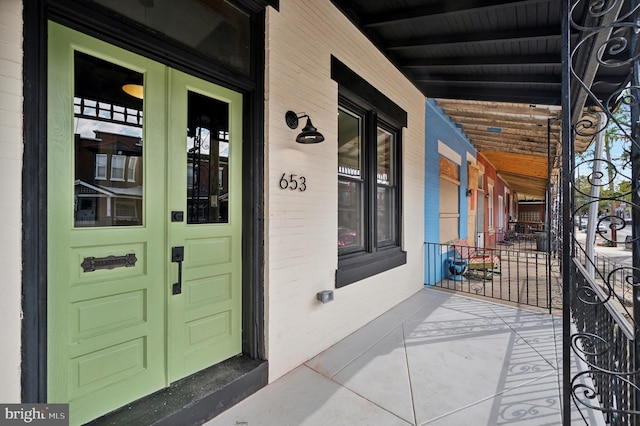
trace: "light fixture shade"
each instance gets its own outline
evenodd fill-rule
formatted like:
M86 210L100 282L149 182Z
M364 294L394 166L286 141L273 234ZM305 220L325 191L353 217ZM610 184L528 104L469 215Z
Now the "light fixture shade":
M126 93L134 97L139 99L143 99L144 95L144 89L142 85L136 84L126 84L122 86L122 90Z
M122 90L126 93L138 99L143 99L144 95L143 77L142 74L136 73L132 73L123 83Z
M296 142L303 144L311 144L323 142L325 138L322 134L318 132L316 128L312 125L311 120L307 116L307 122L301 133L296 137Z

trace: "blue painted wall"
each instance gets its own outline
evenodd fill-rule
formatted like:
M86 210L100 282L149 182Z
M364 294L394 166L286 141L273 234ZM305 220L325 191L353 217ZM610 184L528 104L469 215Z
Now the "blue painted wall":
M425 203L424 210L425 230L424 239L425 243L439 243L440 239L439 224L440 205L439 201L440 181L440 155L438 151L438 141L442 142L462 157L459 169L459 210L460 214L459 225L459 238L468 238L468 219L469 199L466 194L468 179L467 152L476 158L477 152L467 137L443 111L434 99L427 99L426 103L425 154ZM447 249L437 250L437 246L426 244L425 249L425 272L424 279L426 284L433 284L441 280L447 256Z

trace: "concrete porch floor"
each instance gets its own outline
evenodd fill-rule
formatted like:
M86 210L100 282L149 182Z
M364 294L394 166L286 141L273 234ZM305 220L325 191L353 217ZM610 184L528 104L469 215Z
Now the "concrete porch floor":
M516 424L521 425L558 425L562 424L560 388L562 381L562 321L559 317L430 289L423 289L325 351L207 423L208 426L227 425L486 425ZM599 413L591 413L586 423L590 425L604 424ZM572 411L572 424L586 424L576 409Z

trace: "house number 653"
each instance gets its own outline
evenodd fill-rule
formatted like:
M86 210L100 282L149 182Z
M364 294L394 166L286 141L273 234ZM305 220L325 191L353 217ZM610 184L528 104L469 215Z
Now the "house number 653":
M295 174L290 174L284 173L281 177L279 182L280 188L284 190L287 189L294 191L297 190L303 193L307 189L306 184L306 178L303 176L299 176Z

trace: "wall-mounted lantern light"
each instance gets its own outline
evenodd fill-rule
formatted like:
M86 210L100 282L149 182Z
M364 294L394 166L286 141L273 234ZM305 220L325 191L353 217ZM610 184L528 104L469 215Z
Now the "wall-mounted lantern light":
M472 191L471 189L467 189L466 191L466 195L467 197L471 197L472 195Z
M296 137L296 142L304 144L310 144L319 143L324 141L324 136L320 133L317 130L312 124L310 119L308 115L304 113L298 114L292 111L288 111L285 115L285 119L287 124L289 128L294 129L298 128L299 120L300 118L307 117L307 122L301 133Z

